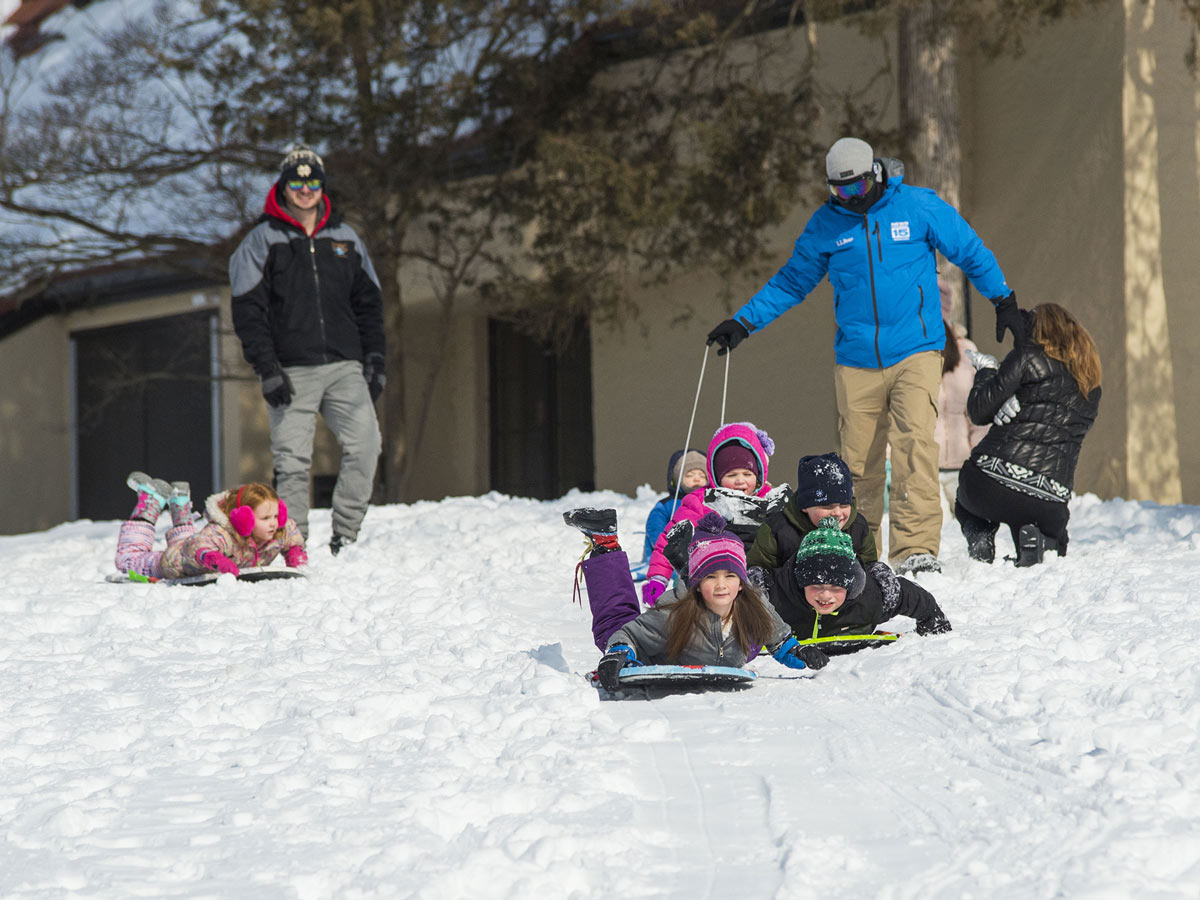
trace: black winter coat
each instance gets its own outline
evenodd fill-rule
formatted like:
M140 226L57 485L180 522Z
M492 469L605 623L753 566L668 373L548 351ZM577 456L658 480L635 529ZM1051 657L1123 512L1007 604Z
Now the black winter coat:
M818 643L823 651L830 655L851 652L874 644L861 638L872 634L879 625L898 615L908 616L920 622L942 612L933 594L914 582L896 575L885 563L875 562L864 567L866 572L865 588L857 597L847 599L835 613L820 616L806 601L803 588L797 584L788 565L769 572L761 568L751 569L751 580L765 592L770 602L802 643Z
M770 514L758 529L753 542L747 549L747 567L758 566L771 569L790 564L804 537L816 528L809 518L797 505L794 494L781 511ZM849 519L843 530L851 536L855 555L864 566L878 560L878 552L868 524L864 516L858 511L856 502L852 501Z
M355 232L333 212L327 197L323 207L324 217L311 237L283 210L273 189L266 200L265 213L231 256L232 319L246 359L260 376L268 374L278 366L309 366L341 361L363 361L368 353L385 353L381 289L365 247Z
M978 425L988 425L1006 400L1015 395L1021 408L1012 421L1005 425L994 425L970 454L973 461L985 456L1022 466L1039 475L1051 478L1068 489L1072 488L1081 444L1097 417L1101 389L1098 385L1085 399L1064 363L1048 356L1031 338L1025 347L1010 352L997 369L986 368L978 371L966 405L969 418ZM1027 322L1028 331L1032 333L1032 324Z

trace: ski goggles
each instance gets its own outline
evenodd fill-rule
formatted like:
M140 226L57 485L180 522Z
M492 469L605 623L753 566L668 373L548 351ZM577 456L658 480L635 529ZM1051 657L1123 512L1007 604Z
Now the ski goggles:
M312 180L291 180L286 182L286 187L295 192L299 192L302 190L307 190L311 192L315 192L322 189L323 183L321 180L314 179Z
M836 199L847 201L863 197L869 193L875 184L874 173L868 173L846 181L832 182L828 184L831 195Z

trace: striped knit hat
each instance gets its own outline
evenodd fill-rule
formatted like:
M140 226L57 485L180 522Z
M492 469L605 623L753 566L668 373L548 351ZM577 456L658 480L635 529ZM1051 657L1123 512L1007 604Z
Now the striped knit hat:
M805 535L795 555L793 570L796 581L801 588L811 585L831 585L847 588L848 596L855 597L861 593L865 585L865 573L856 558L851 537L840 529L838 519L832 515L820 520L817 528Z
M688 585L696 585L706 576L718 570L725 570L735 573L744 581L748 581L745 549L741 539L726 530L726 521L718 513L709 513L698 521L688 551Z

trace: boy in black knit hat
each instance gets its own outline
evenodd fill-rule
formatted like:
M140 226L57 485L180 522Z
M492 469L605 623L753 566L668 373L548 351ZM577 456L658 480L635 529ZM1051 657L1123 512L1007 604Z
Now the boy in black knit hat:
M781 510L769 516L761 526L747 554L748 565L772 570L792 559L804 537L815 529L820 521L828 516L837 517L840 528L850 536L856 557L865 566L878 560L878 551L867 520L858 510L853 497L853 482L849 467L836 452L805 456L799 460L796 486L793 495Z
M804 537L790 564L771 570L751 568L750 579L762 589L785 622L793 628L801 644L816 644L827 654L846 653L881 643L881 637L874 634L876 627L898 615L909 616L917 621L916 632L921 635L945 633L952 628L933 596L919 584L894 574L886 564L878 561L863 566L856 557L851 537L840 529L838 519L830 515Z

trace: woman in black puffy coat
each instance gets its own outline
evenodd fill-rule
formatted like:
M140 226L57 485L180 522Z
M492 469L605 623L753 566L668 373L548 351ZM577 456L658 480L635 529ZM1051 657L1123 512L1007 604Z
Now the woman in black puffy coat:
M1017 566L1040 563L1045 548L1064 556L1068 541L1069 500L1082 441L1096 419L1101 392L1101 364L1093 340L1085 328L1063 307L1049 302L1023 314L1030 339L1017 346L997 367L995 359L981 354L972 355L978 371L967 404L968 417L977 424L997 423L973 450L960 475L955 511L972 558L991 563L995 556L994 537L1001 523L1009 525L1018 553Z

